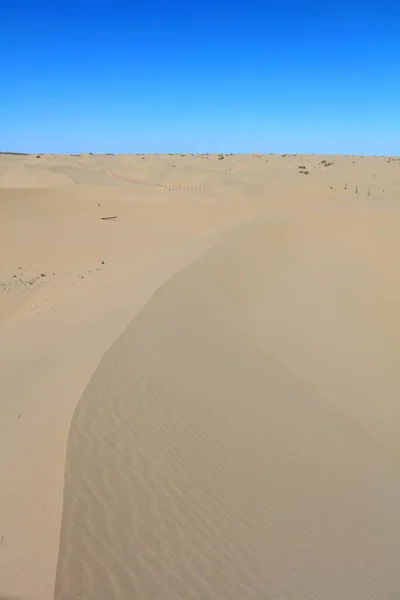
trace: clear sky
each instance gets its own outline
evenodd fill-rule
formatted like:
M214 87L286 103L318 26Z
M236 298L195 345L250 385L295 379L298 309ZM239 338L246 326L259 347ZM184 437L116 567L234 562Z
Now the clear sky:
M0 150L35 152L285 152L383 154L400 154L400 0L331 0L275 0L184 0L140 0L103 2L90 0L0 0Z

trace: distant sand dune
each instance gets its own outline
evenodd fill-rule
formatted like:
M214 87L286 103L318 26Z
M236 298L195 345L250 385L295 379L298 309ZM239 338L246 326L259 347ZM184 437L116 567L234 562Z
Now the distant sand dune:
M125 175L119 174L114 171L110 169L107 169L107 172L114 178L124 181L128 183L139 185L145 187L157 187L168 191L172 191L179 192L177 191L204 192L211 192L208 186L204 184L200 183L196 185L192 184L181 183L171 182L163 182L152 180L143 179L139 177L129 177Z
M0 172L0 188L52 188L69 184L73 181L64 173L54 173L46 169L39 171L35 171L28 169L18 170L15 174L11 171Z

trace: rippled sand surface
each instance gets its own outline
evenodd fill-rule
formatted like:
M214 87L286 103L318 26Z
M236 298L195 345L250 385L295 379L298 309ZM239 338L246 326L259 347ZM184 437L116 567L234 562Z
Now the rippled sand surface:
M400 586L400 532L396 525L400 500L399 459L400 442L392 420L398 419L399 376L392 361L399 358L399 325L386 298L400 300L394 257L385 272L368 263L367 246L379 261L387 257L384 242L369 224L374 211L344 210L315 210L300 216L260 222L244 227L162 287L105 356L78 405L72 423L68 445L65 497L55 599L88 598L192 599L199 598L253 599L280 598L368 599L395 598Z
M275 155L66 155L0 156L0 597L16 600L206 599L398 599L400 594L398 513L399 499L399 257L400 253L399 160L394 157Z

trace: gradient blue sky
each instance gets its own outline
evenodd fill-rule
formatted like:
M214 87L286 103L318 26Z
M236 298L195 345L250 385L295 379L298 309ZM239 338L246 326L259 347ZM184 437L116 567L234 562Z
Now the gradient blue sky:
M285 2L217 0L103 2L88 0L0 0L0 150L35 152L283 152L383 154L400 154L400 0L355 1L289 0Z

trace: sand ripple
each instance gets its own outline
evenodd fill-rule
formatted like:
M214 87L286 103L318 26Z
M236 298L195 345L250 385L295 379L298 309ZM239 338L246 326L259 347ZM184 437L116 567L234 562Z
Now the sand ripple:
M400 487L398 464L389 450L375 441L356 421L272 355L267 342L254 333L253 313L258 315L270 282L266 273L266 228L250 226L164 285L106 355L80 401L72 423L68 447L63 519L55 593L56 600L100 599L182 600L197 599L262 600L316 599L321 600L396 599L400 590L400 532L398 526ZM240 257L251 252L254 259L244 282L237 276Z

